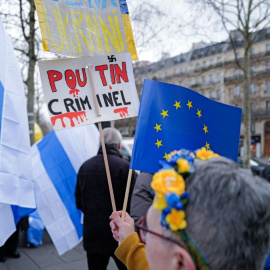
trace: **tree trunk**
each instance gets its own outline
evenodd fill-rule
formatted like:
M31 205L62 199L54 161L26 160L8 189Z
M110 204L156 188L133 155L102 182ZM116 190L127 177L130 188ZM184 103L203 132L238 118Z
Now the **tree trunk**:
M34 78L36 61L35 48L35 7L34 2L33 0L29 0L30 7L29 16L29 34L27 42L28 42L29 49L28 53L29 61L28 70L28 74L26 82L28 89L27 109L28 113L29 128L31 145L35 143L34 136L34 124L35 120L34 115L34 99L35 89Z
M249 36L245 36L244 43L244 88L243 109L243 117L245 130L244 131L244 151L243 164L244 168L249 168L249 162L251 153L250 149L251 137L251 122L250 101L250 53L249 40Z

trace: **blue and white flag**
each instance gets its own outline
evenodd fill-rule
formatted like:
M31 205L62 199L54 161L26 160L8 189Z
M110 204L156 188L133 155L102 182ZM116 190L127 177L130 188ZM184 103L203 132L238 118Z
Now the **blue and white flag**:
M78 171L83 162L97 154L99 146L99 134L95 125L89 125L58 131L52 131L41 140L32 146L32 162L37 201L37 209L42 220L59 254L60 255L76 246L81 241L82 233L81 211L76 208L75 199L75 189Z
M17 221L22 217L26 215L36 207L33 178L32 174L30 148L30 140L24 87L19 69L16 60L13 47L9 37L6 33L3 25L0 19L0 245L1 247L11 234L15 231Z

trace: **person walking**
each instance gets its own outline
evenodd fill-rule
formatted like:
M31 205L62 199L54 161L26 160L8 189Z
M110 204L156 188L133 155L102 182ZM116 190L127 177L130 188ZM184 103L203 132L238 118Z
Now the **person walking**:
M109 190L102 149L101 146L97 155L83 163L78 173L75 195L77 208L81 210L84 215L83 238L83 244L84 248L87 253L88 267L91 270L106 270L110 257L115 260L118 269L127 269L115 256L114 253L117 247L117 243L113 238L109 224L109 217L112 211L112 207ZM123 205L129 169L129 163L123 159L120 153L122 136L119 131L113 128L105 128L103 132L106 149L114 194L116 206L117 209L122 209ZM133 171L130 188L130 197L132 193L136 178L136 175ZM130 198L127 207L128 212L130 208Z

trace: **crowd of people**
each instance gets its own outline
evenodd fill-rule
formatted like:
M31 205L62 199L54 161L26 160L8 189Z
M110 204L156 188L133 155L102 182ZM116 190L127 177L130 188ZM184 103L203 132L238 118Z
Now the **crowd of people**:
M92 270L106 270L111 256L119 269L140 270L165 270L169 269L190 270L204 269L221 270L253 270L270 269L270 258L268 254L270 239L270 167L266 167L262 172L260 177L252 174L250 170L241 168L236 163L203 148L194 153L183 149L170 154L166 161L161 162L161 170L154 174L142 172L138 175L134 172L131 180L130 193L126 213L120 211L112 212L112 207L103 156L101 147L96 156L86 161L81 167L78 173L75 194L77 208L83 211L83 245L87 254L88 268ZM123 159L120 153L122 136L115 128L105 128L103 132L116 205L116 209L122 209L124 200L129 169L129 163ZM18 240L17 233L0 250L1 259L7 256L15 258L20 256L16 249Z

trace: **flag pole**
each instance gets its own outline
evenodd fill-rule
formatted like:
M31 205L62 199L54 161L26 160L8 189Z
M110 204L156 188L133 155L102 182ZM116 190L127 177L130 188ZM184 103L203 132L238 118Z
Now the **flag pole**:
M129 169L128 179L127 182L125 195L123 207L122 214L122 218L124 221L126 211L127 205L129 194L130 187L132 174L132 169Z
M104 160L108 183L110 195L113 211L116 211L116 207L114 195L111 178L110 172L107 155L104 138L102 130L101 122L98 122L98 125L100 136L102 148ZM95 86L94 83L92 71L92 67L91 66L87 66L92 90L92 92L94 100L96 113L97 117L98 117L102 116L100 114L96 96Z

